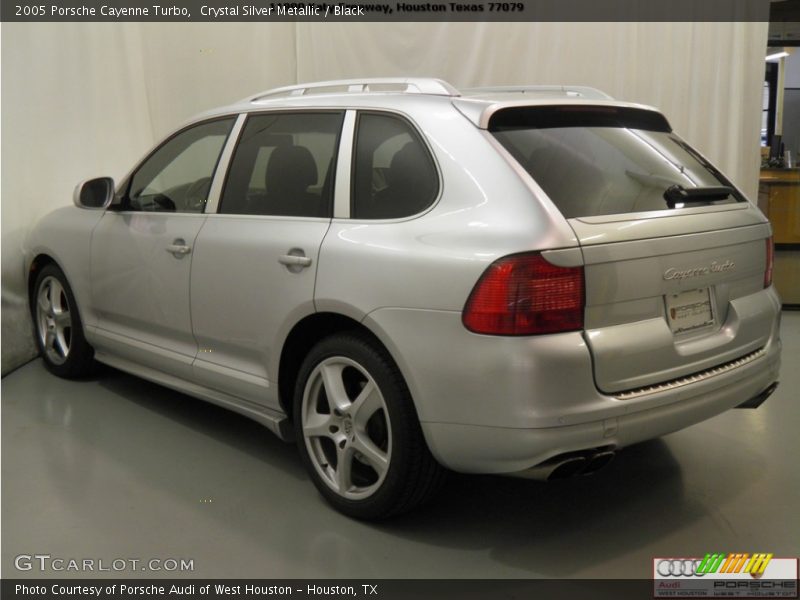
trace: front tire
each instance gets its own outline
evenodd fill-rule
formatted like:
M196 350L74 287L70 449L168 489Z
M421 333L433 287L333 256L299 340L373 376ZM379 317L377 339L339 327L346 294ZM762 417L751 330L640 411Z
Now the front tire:
M299 451L314 484L330 504L345 515L366 520L376 520L406 512L428 499L440 486L444 473L427 448L409 392L400 372L386 351L369 336L358 333L337 334L320 342L309 353L300 369L294 400L294 422Z
M42 268L37 277L31 302L37 345L48 370L59 377L72 378L83 376L90 373L94 365L92 348L85 340L82 323L74 296L64 274L56 265L51 264Z

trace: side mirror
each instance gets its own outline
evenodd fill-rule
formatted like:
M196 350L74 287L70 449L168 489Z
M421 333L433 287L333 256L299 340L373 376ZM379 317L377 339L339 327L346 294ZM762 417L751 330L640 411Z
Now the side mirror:
M113 179L109 177L101 177L84 181L78 184L75 189L73 196L74 204L80 208L96 210L103 210L107 208L114 198L115 188Z

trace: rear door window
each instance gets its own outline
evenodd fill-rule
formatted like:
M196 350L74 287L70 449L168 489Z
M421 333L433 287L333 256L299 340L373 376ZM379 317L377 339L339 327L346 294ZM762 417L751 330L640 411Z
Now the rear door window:
M745 200L722 174L675 134L664 117L657 112L634 108L566 105L542 107L517 107L499 111L490 119L489 130L541 187L566 218L583 217L673 209L689 206L734 203ZM691 200L685 203L680 201L684 190L688 190ZM731 188L729 195L719 189L725 187Z
M332 213L332 201L336 156L343 118L343 112L325 112L273 113L249 116L234 153L222 197L219 212L227 214L308 217L330 217Z

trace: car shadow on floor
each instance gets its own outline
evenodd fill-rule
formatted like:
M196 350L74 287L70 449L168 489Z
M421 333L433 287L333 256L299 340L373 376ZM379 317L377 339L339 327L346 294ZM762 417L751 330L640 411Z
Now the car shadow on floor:
M159 414L227 445L237 451L245 453L278 468L287 475L299 480L305 480L306 476L293 443L284 442L259 423L226 409L105 366L101 364L97 373L91 377L105 390L135 403L145 409Z
M547 483L509 477L449 474L443 489L430 503L411 513L379 524L356 523L336 513L317 497L319 511L331 511L327 523L334 533L351 540L370 529L418 543L454 549L489 549L492 559L523 570L532 570L550 577L564 577L597 561L599 553L610 557L624 554L702 516L704 510L685 501L681 469L665 441L655 440L624 449L610 465L595 474ZM156 413L190 427L274 467L293 478L308 480L293 445L283 443L252 421L221 408L109 369L99 380L103 388ZM308 495L317 496L311 482L307 481Z
M441 493L419 513L404 516L379 526L388 532L422 542L456 548L480 546L489 548L492 559L520 569L533 570L547 577L568 577L576 571L597 563L601 556L607 558L629 553L702 516L702 509L686 502L681 469L666 443L661 440L654 440L624 449L609 466L593 474L548 482L543 482L507 477L452 474Z
M33 368L30 396L2 400L47 427L45 440L50 467L73 486L61 493L78 507L85 501L84 490L93 480L75 486L75 478L86 477L86 452L113 457L114 469L132 481L146 481L150 488L166 491L172 496L171 510L198 511L198 517L215 519L225 528L256 544L291 534L299 551L311 552L330 543L351 555L349 571L327 576L349 576L386 572L382 562L368 550L377 544L413 562L409 548L462 552L488 553L486 561L502 564L532 576L569 577L593 568L601 560L612 560L639 553L678 531L691 531L693 523L708 517L709 502L740 493L738 478L727 478L724 489L714 489L713 498L703 499L696 489L687 491L683 469L666 441L655 440L624 449L611 464L593 475L546 483L505 477L451 474L442 490L430 503L409 514L379 523L361 523L342 516L326 505L308 479L293 444L285 444L255 422L231 412L112 369L104 369L94 377L80 382L64 382L46 374L40 363L25 368ZM263 519L260 511L237 511L237 507L274 506L280 519ZM198 504L198 497L210 490L219 500L212 506ZM4 440L12 440L15 433L4 424ZM150 515L149 508L136 504L138 514ZM69 458L66 447L85 453ZM73 444L68 436L77 436L81 443ZM309 561L308 555L300 555L297 562ZM289 501L292 510L280 509ZM643 570L631 576L646 576Z
M316 493L302 466L293 444L283 443L257 423L229 411L108 368L98 380L104 389L223 443L235 451L247 454L297 480L306 482L308 496L301 499L327 516L320 521L348 547L358 547L358 537L377 531L390 538L398 536L414 543L446 548L488 550L492 560L545 577L566 577L598 563L598 557L617 558L682 529L707 515L707 506L691 499L685 492L682 469L664 439L651 440L622 450L611 464L594 474L546 483L513 477L449 474L443 488L431 502L411 513L380 523L358 523L334 512Z

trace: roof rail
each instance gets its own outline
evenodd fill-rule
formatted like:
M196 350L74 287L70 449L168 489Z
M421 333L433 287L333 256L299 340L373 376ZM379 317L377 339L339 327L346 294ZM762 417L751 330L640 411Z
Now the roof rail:
M465 96L496 93L545 94L560 94L580 98L603 100L609 100L614 99L609 95L592 87L578 86L541 85L537 86L507 86L485 87L472 88L463 90Z
M439 95L450 96L459 96L460 92L450 84L440 79L428 78L373 78L371 79L359 79L337 80L282 87L264 91L245 99L244 102L256 102L273 98L302 96L313 94L336 93L375 93L386 92Z

